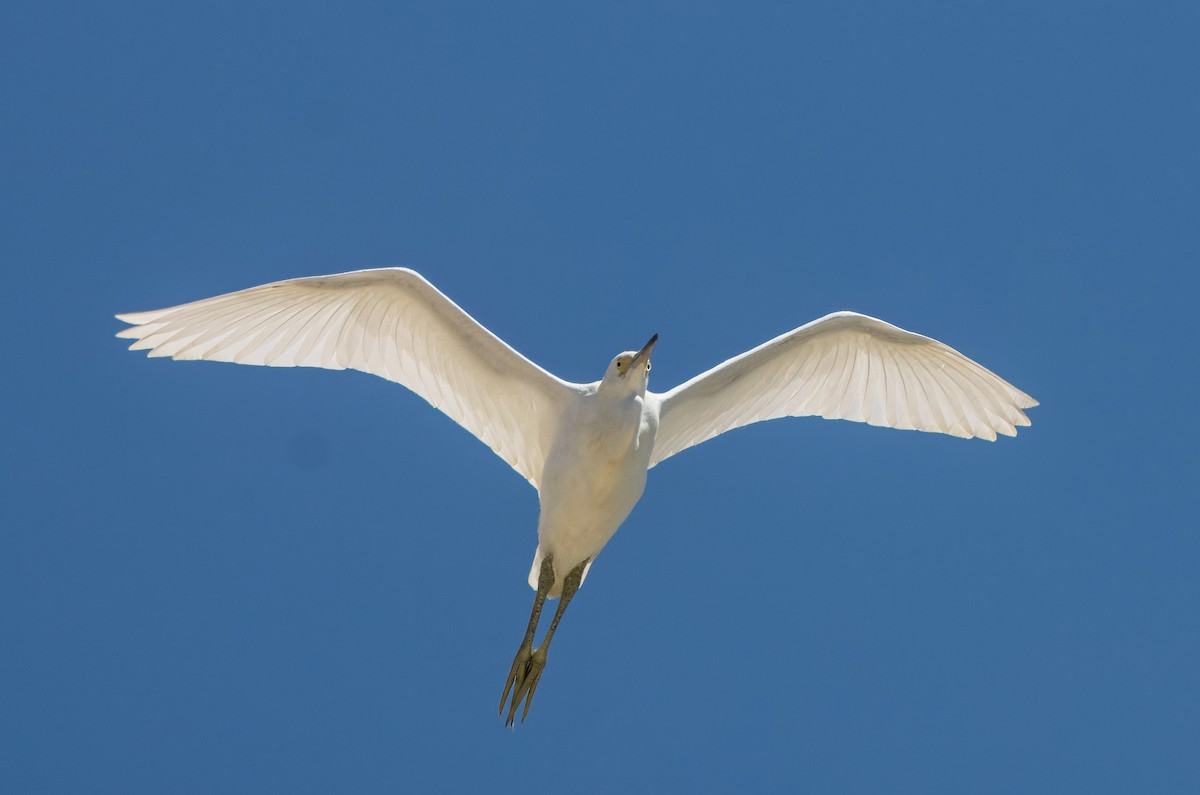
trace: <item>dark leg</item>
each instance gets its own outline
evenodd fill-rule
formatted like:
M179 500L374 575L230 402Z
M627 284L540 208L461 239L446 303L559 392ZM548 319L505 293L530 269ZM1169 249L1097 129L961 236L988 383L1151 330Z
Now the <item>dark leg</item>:
M585 560L569 572L564 581L562 593L555 615L543 641L528 660L526 672L514 692L512 704L506 725L513 725L516 709L524 696L525 704L522 714L522 722L527 715L539 680L546 663L549 645L561 619L569 603L581 584L583 572L589 561Z
M543 560L539 573L538 585L527 630L512 665L502 696L498 712L502 715L510 690L515 685L519 691L527 672L532 653L532 644L544 602L555 580L551 558L548 554ZM506 726L512 725L517 701L515 694L514 701Z

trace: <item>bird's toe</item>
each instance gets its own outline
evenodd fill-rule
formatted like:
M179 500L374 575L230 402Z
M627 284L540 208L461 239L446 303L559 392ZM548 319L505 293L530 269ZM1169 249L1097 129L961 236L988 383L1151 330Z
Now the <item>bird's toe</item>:
M513 690L513 707L506 725L512 725L512 714L515 710L518 699L517 693L521 692L521 688L525 680L529 662L533 653L531 643L523 643L516 654L505 685L499 707L499 714L503 715L505 705L508 700L509 693Z

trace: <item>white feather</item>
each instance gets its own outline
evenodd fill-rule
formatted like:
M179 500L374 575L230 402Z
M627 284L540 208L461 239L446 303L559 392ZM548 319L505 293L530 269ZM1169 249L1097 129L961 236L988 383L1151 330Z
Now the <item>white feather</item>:
M478 437L537 488L559 418L579 387L556 378L501 341L415 272L399 267L281 281L170 308L116 316L130 325L117 336L135 340L130 349L149 351L148 355L284 367L297 366L361 370L407 386Z
M1037 405L1037 401L957 351L933 339L904 330L880 320L852 312L837 312L795 329L727 361L661 395L659 426L651 467L681 451L734 428L774 418L812 415L863 422L878 426L939 432L961 437L994 440L997 434L1015 435L1017 426L1030 425L1023 410Z

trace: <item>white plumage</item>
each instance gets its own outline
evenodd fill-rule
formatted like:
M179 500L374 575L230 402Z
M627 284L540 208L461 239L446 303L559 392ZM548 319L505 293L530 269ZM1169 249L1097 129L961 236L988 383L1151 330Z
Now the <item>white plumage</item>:
M1017 427L1031 424L1022 410L1038 405L1036 401L990 371L943 343L858 313L836 312L797 328L721 364L662 395L661 423L651 465L726 431L752 423L787 416L815 416L864 422L877 426L945 433L962 438L980 437L993 442L998 434L1015 436Z
M130 348L177 359L202 359L271 366L305 366L366 371L408 387L481 439L540 492L539 542L529 580L538 593L531 622L504 691L515 685L509 724L522 697L528 711L554 628L590 564L641 497L648 469L681 451L734 428L773 418L810 415L991 440L1030 424L1024 410L1038 403L987 369L940 342L853 312L836 312L768 341L662 394L647 391L650 354L657 335L640 351L622 353L611 361L602 379L589 385L566 382L537 366L483 327L417 273L400 267L281 281L166 309L116 316L130 325L117 336L136 340ZM564 596L543 645L535 651L530 646L544 598Z
M131 350L148 350L148 356L190 360L209 360L282 367L305 366L337 370L352 369L377 375L408 387L478 437L536 487L553 437L554 421L580 387L560 380L528 360L486 329L414 271L396 268L357 271L335 275L285 280L166 309L117 315L118 319L133 325L116 336L134 339Z

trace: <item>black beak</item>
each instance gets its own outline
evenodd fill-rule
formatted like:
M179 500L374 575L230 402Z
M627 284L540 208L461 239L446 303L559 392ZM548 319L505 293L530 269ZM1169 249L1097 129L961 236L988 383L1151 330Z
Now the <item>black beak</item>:
M652 350L660 335L656 333L650 339L635 355L631 361L628 371L633 373L639 363L648 359Z

